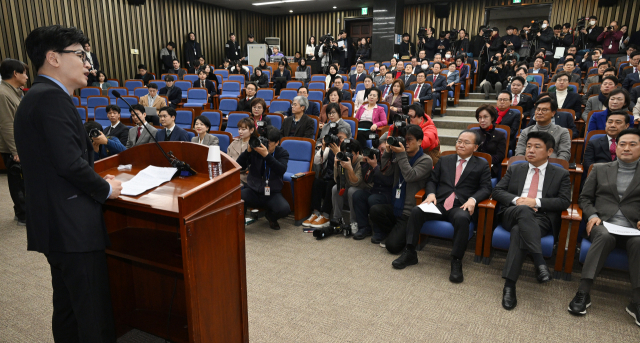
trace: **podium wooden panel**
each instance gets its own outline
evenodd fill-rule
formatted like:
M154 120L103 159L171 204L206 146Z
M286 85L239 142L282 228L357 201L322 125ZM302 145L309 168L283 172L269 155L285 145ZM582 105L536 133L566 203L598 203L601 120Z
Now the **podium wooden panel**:
M107 250L110 283L117 333L119 337L134 328L177 342L248 342L248 327L243 203L241 203L239 165L222 152L222 176L209 180L207 161L208 147L188 142L160 142L162 147L190 165L199 174L183 178L179 177L136 197L122 196L115 200L108 200L103 207L105 220L111 243ZM95 162L95 170L102 176L113 174L118 180L127 181L148 166L170 167L169 163L154 144L144 144L127 150L118 155ZM132 163L132 171L119 172L116 167Z

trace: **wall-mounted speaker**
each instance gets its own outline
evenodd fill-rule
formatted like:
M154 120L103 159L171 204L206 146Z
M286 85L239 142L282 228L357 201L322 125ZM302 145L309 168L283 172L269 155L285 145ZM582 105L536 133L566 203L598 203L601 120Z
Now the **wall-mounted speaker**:
M609 7L617 5L618 0L599 0L598 5L598 7Z
M436 18L448 18L450 13L450 4L448 3L436 3L438 4L434 4L434 9Z
M146 0L128 0L128 4L131 5L144 5Z

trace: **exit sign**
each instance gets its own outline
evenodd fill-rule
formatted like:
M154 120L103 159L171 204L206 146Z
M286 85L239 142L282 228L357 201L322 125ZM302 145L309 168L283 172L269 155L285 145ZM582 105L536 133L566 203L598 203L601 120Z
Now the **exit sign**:
M368 8L362 8L361 10L361 14L364 15L368 15Z
M522 0L512 0L513 2L513 4L521 4L522 2Z

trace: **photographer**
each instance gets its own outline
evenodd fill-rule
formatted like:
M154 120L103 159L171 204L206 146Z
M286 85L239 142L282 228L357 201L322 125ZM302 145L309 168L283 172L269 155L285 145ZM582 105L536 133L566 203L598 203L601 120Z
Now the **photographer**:
M588 25L579 32L585 35L584 38L585 49L593 49L598 43L598 38L605 28L597 26L598 21L596 16L591 16L588 21Z
M521 41L520 37L515 33L518 33L517 28L512 26L508 26L506 30L507 34L499 39L501 40L504 47L505 48L511 47L513 51L517 51L520 49L521 45Z
M444 56L446 51L450 49L450 43L449 39L445 39L448 32L443 31L439 33L439 38L436 42L436 48L435 53L438 53Z
M575 39L573 33L572 35L571 25L570 23L566 23L562 25L562 31L560 35L562 39L562 45L560 46L569 47L573 45L576 39Z
M318 64L318 70L325 74L329 74L329 66L334 62L339 61L339 52L337 48L337 44L331 35L327 33L327 35L320 37L319 44L315 48L315 59Z
M502 90L502 86L505 81L506 77L506 71L502 63L502 53L496 53L492 58L490 62L485 67L486 77L480 85L482 87L485 94L484 99L489 101L489 94L494 90L497 96Z
M523 59L529 58L532 50L530 49L532 48L531 35L529 34L530 30L530 26L528 25L524 25L519 33L519 38L521 41L521 45L520 49L517 50L519 56Z
M541 48L545 49L546 54L545 59L551 58L553 54L553 44L554 36L552 28L549 25L549 21L545 19L540 26L541 30L537 33L538 41L538 48L541 49Z
M266 208L265 218L269 221L270 229L280 230L277 220L288 215L290 208L288 203L281 193L283 186L283 176L287 169L289 154L285 149L279 146L281 136L277 129L271 126L266 126L266 137L252 137L246 150L238 157L237 162L243 169L248 168L247 185L241 192L241 198L245 203L245 212L248 207L257 208ZM263 144L267 143L268 147Z
M418 48L420 50L425 50L425 58L429 59L433 59L435 53L436 45L436 38L434 37L434 33L435 29L431 27L427 27L424 31L420 30L418 34L419 39Z
M400 58L403 60L409 60L413 57L414 57L416 52L415 45L411 43L410 39L410 35L408 33L404 33L402 36L402 43L400 44L399 51Z
M423 132L423 138L420 146L431 158L434 163L437 163L440 156L440 144L437 129L431 118L427 116L422 105L415 103L407 107L407 113L405 121L408 125L416 125L420 127ZM396 117L393 124L389 127L389 132L394 132L396 124L395 121L400 118Z
M97 160L114 155L126 150L126 148L117 137L113 137L107 138L103 132L102 125L94 121L89 121L84 124L84 127L92 142L94 153L94 159Z
M486 28L485 26L480 26L479 31L478 29L478 34L471 39L470 46L470 51L472 54L474 58L479 59L481 51L484 49L485 45L485 41L484 32Z
M328 134L333 127L334 130L338 129L343 128L347 129L349 133L346 138L351 138L351 126L342 119L343 108L344 106L337 102L332 102L322 107L326 118L328 118L328 122L325 123L321 121L319 124L320 132L316 145L316 147L320 145L323 141L324 136ZM337 95L337 89L333 88L331 90L332 96L334 100ZM330 123L335 123L335 129ZM338 134L334 132L333 134Z
M603 56L618 54L619 52L619 47L621 39L624 34L623 32L618 30L619 28L617 21L612 21L609 27L604 28L604 31L598 35L597 40L598 43L602 44L603 48Z
M347 199L350 214L350 221L353 232L357 225L356 216L353 210L353 194L357 191L363 189L367 189L372 186L366 183L363 178L361 162L362 164L361 146L358 141L351 139L344 139L340 146L340 152L335 153L334 166L334 180L336 183L332 189L332 197L333 211L330 225L334 228L334 232L338 228L342 229L347 227L342 218L345 196Z
M392 253L397 254L404 248L406 241L407 222L411 211L415 206L415 194L425 187L432 170L433 163L428 154L424 153L421 147L423 132L417 125L409 125L404 128L394 130L395 137L388 138L385 150L381 158L381 168L384 175L393 175L392 204L380 204L373 206L370 210L370 217L372 224L373 235L371 242L375 244L379 243Z
M468 38L466 38L466 30L461 28L458 32L458 40L457 40L452 44L453 54L451 55L455 56L464 53L469 53L470 43Z

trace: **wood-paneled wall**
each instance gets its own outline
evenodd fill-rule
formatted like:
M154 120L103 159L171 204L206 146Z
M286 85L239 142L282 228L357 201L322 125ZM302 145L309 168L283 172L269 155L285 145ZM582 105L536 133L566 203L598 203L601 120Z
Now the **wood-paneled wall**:
M551 3L547 0L524 0L522 5L513 5L511 0L459 0L451 2L450 17L441 19L435 18L433 3L410 6L405 6L404 15L404 32L408 32L412 38L416 37L419 27L433 26L437 32L454 28L464 28L468 30L467 35L476 35L479 26L484 24L485 8L498 6L503 7L533 4ZM630 24L630 31L637 31L640 27L640 0L619 0L617 6L607 7L597 7L598 0L553 0L550 21L551 25L570 23L575 26L578 16L583 17L587 15L596 15L599 19L599 25L608 25L611 20L617 20L619 25Z
M274 17L270 36L275 37L280 37L281 41L281 48L286 55L292 55L297 51L304 55L305 46L309 37L313 35L318 39L325 34L330 33L336 38L340 30L344 28L344 18L349 17L361 17L360 10L346 10L320 13L293 15Z

